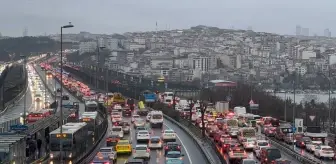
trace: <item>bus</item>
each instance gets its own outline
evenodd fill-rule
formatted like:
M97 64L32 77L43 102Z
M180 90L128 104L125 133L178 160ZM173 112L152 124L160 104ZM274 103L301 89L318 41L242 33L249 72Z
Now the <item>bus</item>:
M68 123L62 126L62 134L59 128L49 133L50 143L49 141L50 153L50 163L55 161L59 161L62 156L63 160L69 160L71 160L70 161L80 155L84 152L93 144L92 142L92 138L88 137L88 136L92 135L89 133L87 123L83 122L80 122L76 123ZM61 146L62 144L62 148L61 150Z
M34 112L30 112L27 117L26 120L27 123L31 123L35 122L39 120L41 120L51 115L51 112L46 110L47 111L40 111Z
M85 111L88 112L93 112L98 110L98 103L96 101L90 100L88 101L86 101L85 106Z
M92 132L93 132L94 136L97 136L98 134L97 128L102 122L100 117L102 116L98 115L98 114L99 113L97 111L93 112L86 112L82 113L81 117L80 118L80 122L86 122L88 126L88 130Z

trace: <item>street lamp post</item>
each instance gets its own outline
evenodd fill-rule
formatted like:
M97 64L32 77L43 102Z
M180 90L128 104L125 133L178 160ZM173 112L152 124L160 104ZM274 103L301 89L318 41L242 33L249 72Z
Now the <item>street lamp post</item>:
M23 121L24 126L26 123L26 112L27 114L26 107L26 91L24 94L24 106ZM25 71L26 67L26 56L24 55L20 55L21 59L22 57L24 61L23 67L23 71Z
M202 126L202 135L204 139L206 135L205 134L205 130L204 126L205 128L204 117L207 106L202 100L200 103L201 120Z
M95 73L96 73L95 77L96 79L95 83L95 87L97 90L99 86L98 83L99 82L98 75L99 64L100 62L99 63L100 57L100 49L104 49L106 47L102 46L99 46L99 43L97 39L97 57L96 68Z
M62 44L63 44L62 38L63 32L63 28L70 28L74 27L71 23L70 21L68 25L61 26L61 33L60 37L61 43L61 56L60 54L61 61L60 61L61 63L60 68L61 66L60 79L61 83L60 88L61 95L60 104L60 123L61 121L60 128L60 132L62 135L63 131L63 112L62 103L63 87L62 83L63 79L63 48ZM60 140L60 150L61 154L60 152L61 163L63 163L63 159L62 154L63 156L62 150L63 146L62 144L62 140Z
M293 97L294 95L293 100L294 103L293 108L293 119L292 117L293 121L292 119L293 125L294 127L295 125L295 116L296 110L295 112L296 108L295 110L296 104L296 99L295 101L296 95L295 97L296 91L296 79L297 81L296 71L294 72L295 74L294 73L295 78L294 76L293 89L294 93ZM293 149L295 149L295 144L293 144ZM293 136L293 142L294 140L294 134Z

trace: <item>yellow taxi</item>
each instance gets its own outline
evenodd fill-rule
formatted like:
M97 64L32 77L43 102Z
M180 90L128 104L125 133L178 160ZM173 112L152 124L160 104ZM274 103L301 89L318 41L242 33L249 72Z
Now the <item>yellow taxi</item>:
M117 153L126 153L131 154L132 152L132 146L129 140L119 140L116 146L116 149Z

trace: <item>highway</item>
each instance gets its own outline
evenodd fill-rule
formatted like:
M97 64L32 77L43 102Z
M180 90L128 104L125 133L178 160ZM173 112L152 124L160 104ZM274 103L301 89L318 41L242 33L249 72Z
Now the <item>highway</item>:
M83 113L84 111L85 113L85 107L84 103L82 103L74 97L65 89L63 89L63 93L68 94L70 99L70 101L75 102L79 102L79 114ZM60 88L60 84L56 81L55 80L54 78L47 78L47 82L45 83L49 86L47 86L50 90L54 91L55 89L55 85L56 83L56 88ZM36 69L36 70L40 75L45 76L45 71L42 71L38 66L34 68ZM46 79L41 79L44 80Z
M152 136L161 136L161 131L165 129L172 129L176 132L177 136L177 138L176 142L180 144L182 147L182 153L185 155L183 160L185 164L192 164L207 163L205 158L204 160L204 158L203 153L188 135L182 130L179 127L167 120L164 120L164 127L165 128L161 129L156 128L152 129ZM149 164L156 164L165 163L164 151L162 150L151 150L151 158L149 162ZM135 130L132 125L131 127L130 134L124 136L125 139L129 139L132 143L133 149L137 144L135 135ZM131 158L131 156L122 155L118 155L118 164L124 164L125 161L129 158ZM131 122L131 118L126 117L122 118L126 121ZM109 129L111 129L112 128L112 124L110 118L109 120ZM103 93L105 92L101 90L100 90L99 91ZM141 117L145 120L147 119L143 117ZM76 79L80 80L80 77ZM150 127L148 124L146 126ZM89 86L90 88L93 86Z

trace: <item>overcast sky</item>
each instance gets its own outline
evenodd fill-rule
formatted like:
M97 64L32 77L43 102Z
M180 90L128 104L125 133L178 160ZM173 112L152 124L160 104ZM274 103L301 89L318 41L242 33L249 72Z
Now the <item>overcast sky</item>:
M237 29L247 29L249 25L256 31L261 31L274 32L284 34L295 34L295 28L297 24L310 29L310 35L318 34L323 36L323 29L328 28L332 31L332 35L336 34L336 0L55 0L0 0L0 31L2 35L11 36L22 36L24 28L27 27L28 31L28 35L39 35L60 33L60 26L72 22L76 27L72 29L67 29L65 33L70 33L82 31L87 31L93 33L104 33L108 34L132 31L142 31L155 30L155 25L157 20L159 30L167 29L187 28L198 25L203 25L216 26L222 28L228 28L233 27Z

